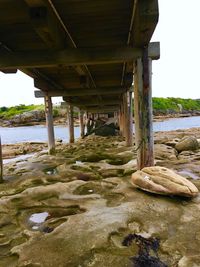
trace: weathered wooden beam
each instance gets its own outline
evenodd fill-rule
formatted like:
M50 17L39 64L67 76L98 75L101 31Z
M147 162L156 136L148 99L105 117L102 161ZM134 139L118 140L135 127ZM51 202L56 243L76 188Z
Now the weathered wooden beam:
M36 32L48 47L52 49L60 49L65 48L66 44L70 45L70 44L65 37L65 32L62 26L58 20L51 6L48 1L44 0L25 0L25 1L29 8L29 15L32 26Z
M65 26L63 29L62 21L59 20L59 16L53 5L49 1L41 0L24 0L30 8L29 13L31 23L36 32L40 37L46 44L50 49L56 49L54 50L65 49L66 45L77 48L69 33ZM81 76L88 75L88 71L85 67L81 66L74 66L75 71Z
M158 0L139 0L136 7L132 29L131 40L132 45L136 47L142 47L147 46L150 41L154 31L158 22L159 15Z
M143 167L150 166L154 165L153 144L153 131L152 108L152 97L151 74L152 69L151 66L151 59L149 59L145 50L144 49L144 54L142 59L138 59L135 63L134 82L134 107L135 113L134 111L135 123L135 132L137 155L137 165L138 169L142 169Z
M61 85L57 82L55 82L52 78L48 77L49 76L45 74L40 70L33 68L35 69L20 69L22 72L31 77L34 79L36 78L41 80L43 81L50 86L53 86L54 89L59 89L59 90L63 89ZM13 50L9 48L6 44L1 43L2 54L3 53L9 53L13 54L14 52ZM3 69L5 73L6 72L9 73L9 71L13 72L16 70L14 69Z
M68 105L67 109L68 119L69 136L69 143L74 143L74 124L73 111L73 107L72 105Z
M67 97L74 96L82 96L91 95L89 96L96 95L111 95L120 94L126 91L126 88L120 87L101 87L99 88L77 88L71 89L61 90L47 91L34 91L35 97L38 98L44 97L47 93L50 96L54 97L63 96L69 96Z
M76 45L66 26L63 22L56 9L54 5L51 1L41 0L24 0L30 8L30 20L34 29L41 38L47 45L50 49L60 49L66 47L66 43L69 47L76 48ZM74 66L75 71L80 75L91 75L88 70L86 66Z
M53 119L53 115L52 104L51 97L47 96L45 96L44 99L45 105L46 123L48 135L48 146L49 154L50 154L54 153L55 149L55 139L54 134Z
M95 98L88 100L83 100L79 99L78 101L75 101L72 99L69 100L68 98L64 97L63 96L63 100L67 102L68 103L72 104L73 106L82 107L86 106L90 107L88 106L105 105L113 105L120 104L120 100L115 98L111 99L103 99L102 102L97 98Z
M17 69L0 69L0 71L4 73L5 74L13 74L17 73Z
M85 106L84 109L84 110L88 111L87 112L100 114L110 112L118 111L120 107L119 105L112 105L110 106L103 106L89 107Z
M65 45L64 40L64 32L60 24L59 24L52 11L45 6L34 6L29 9L30 19L30 21L33 27L37 33L41 38L47 45L49 48L53 49L64 48Z
M110 48L89 48L71 49L67 49L60 51L36 51L22 52L18 52L11 54L0 53L0 68L9 69L18 68L16 69L25 68L42 68L46 67L67 66L81 65L86 64L86 65L107 64L117 63L136 60L142 56L142 49L125 46L126 47ZM150 44L148 50L148 56L153 59L158 59L160 55L160 51L159 42L155 42Z

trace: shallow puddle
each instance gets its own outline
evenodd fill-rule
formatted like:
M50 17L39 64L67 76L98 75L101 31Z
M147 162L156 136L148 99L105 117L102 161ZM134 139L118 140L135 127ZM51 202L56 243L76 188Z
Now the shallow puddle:
M41 228L49 215L49 213L47 212L43 212L39 213L35 213L30 216L28 220L30 225L33 231L34 230L41 230Z
M184 169L178 172L179 175L183 175L184 177L189 178L195 179L195 180L200 178L200 177L195 174L189 170Z
M81 161L77 161L76 160L75 165L82 166L85 164Z
M64 222L68 221L68 216L70 216L82 213L86 211L86 210L82 208L77 205L73 205L65 208L58 208L60 207L55 208L51 208L43 211L40 208L40 213L38 210L31 214L30 213L26 215L26 212L23 216L25 220L26 224L30 228L34 231L38 231L46 233L50 233L51 232L58 226Z
M56 168L48 168L44 170L44 173L48 175L53 175L57 174L57 172Z
M49 213L47 212L43 212L41 213L36 213L31 215L29 219L31 222L41 224L39 223L43 223L49 215Z
M34 156L35 153L30 153L32 154L20 155L18 156L13 158L7 159L3 159L3 164L12 163L10 162L22 161L22 162L18 162L19 165L19 163L23 163L24 160L25 161L29 158Z

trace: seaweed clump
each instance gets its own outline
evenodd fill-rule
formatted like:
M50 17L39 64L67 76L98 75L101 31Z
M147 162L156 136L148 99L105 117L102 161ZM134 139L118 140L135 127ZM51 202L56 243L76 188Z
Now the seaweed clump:
M134 240L137 245L139 249L138 251L138 255L130 258L131 262L133 263L132 267L169 267L159 259L157 251L158 251L160 244L160 240L157 238L145 238L139 235L135 234L129 234L129 235L125 237L122 243L122 245L126 246L130 246ZM151 251L153 251L154 255L155 256L150 255Z

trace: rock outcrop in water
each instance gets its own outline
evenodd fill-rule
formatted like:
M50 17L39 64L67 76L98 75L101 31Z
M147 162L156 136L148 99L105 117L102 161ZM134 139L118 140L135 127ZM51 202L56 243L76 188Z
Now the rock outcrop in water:
M147 262L155 262L161 266L168 266L189 267L200 266L200 232L199 228L200 214L200 199L198 195L190 200L186 198L162 196L144 192L133 187L130 178L132 173L136 172L136 153L134 147L130 148L125 147L123 139L119 137L104 137L90 136L72 145L59 144L55 155L51 156L42 151L28 160L9 163L4 166L4 183L0 185L0 266L19 267L31 266L44 267L66 266L75 267L125 267L140 263L143 259ZM186 131L157 133L154 141L158 145L162 144L162 152L158 153L159 146L156 146L156 165L167 167L191 181L200 190L200 149L193 151L184 151L178 154L172 149L167 148L173 139L191 135L200 138L200 129ZM123 242L128 236L134 236L135 240L127 247ZM42 216L42 219L34 220L38 216Z

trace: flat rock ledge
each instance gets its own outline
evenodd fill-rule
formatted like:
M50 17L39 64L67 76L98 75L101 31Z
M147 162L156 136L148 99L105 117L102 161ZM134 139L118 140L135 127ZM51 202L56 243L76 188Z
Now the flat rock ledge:
M131 179L133 186L134 186L143 190L153 193L165 195L175 195L187 197L193 197L197 196L198 192L199 192L196 186L185 178L177 174L173 171L167 168L158 166L154 166L156 167L146 167L141 170L139 170L132 174L132 179Z
M200 267L200 194L193 198L187 198L152 194L148 194L144 191L134 189L130 181L131 174L137 170L137 162L136 147L125 147L123 137L103 137L91 135L72 144L59 143L56 147L55 155L49 155L44 151L35 154L29 158L18 158L4 164L4 182L0 184L0 267L121 267L130 267L139 262L149 261L143 266L164 267ZM185 136L194 136L200 141L200 128L168 132L160 132L154 134L156 145L155 152L155 164L172 170L191 181L200 191L200 147L196 150L177 153L174 147L176 142L180 140Z

